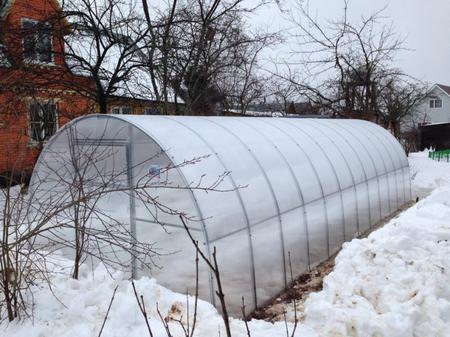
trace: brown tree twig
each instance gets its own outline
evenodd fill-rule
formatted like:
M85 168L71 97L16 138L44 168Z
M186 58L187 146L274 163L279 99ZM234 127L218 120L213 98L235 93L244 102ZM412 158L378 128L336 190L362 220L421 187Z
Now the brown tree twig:
M133 290L139 309L141 313L144 318L148 332L150 337L152 337L154 336L151 328L149 322L147 315L146 309L143 297L143 295L138 295L135 285L134 280L132 280L132 286Z
M109 305L105 316L100 330L98 336L99 337L101 337L104 327L110 311L113 301L114 301L116 292L118 288L118 284L114 289L113 294L109 303Z
M215 276L216 282L217 287L216 294L219 299L221 306L222 311L221 315L225 326L227 337L231 337L230 319L229 316L225 300L225 295L223 291L220 272L218 265L217 258L217 251L215 246L212 254L213 262L202 252L197 242L193 237L183 217L181 215L180 218L187 233L191 241L194 245L197 251L200 255L203 260L208 266Z

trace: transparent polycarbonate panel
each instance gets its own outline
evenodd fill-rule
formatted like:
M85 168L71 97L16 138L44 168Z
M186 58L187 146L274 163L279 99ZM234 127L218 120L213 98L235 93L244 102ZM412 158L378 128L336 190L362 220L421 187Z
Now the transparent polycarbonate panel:
M389 206L390 212L394 212L397 208L397 187L395 177L395 171L390 171L387 175L388 192L388 196Z
M299 144L309 160L311 161L318 176L323 193L321 196L333 193L339 190L339 185L333 167L325 153L323 148L320 147L320 143L311 138L310 134L313 129L311 126L305 126L299 127L298 123L289 123L289 120L283 119L277 119L278 123L282 126L285 132L295 139L298 144ZM305 198L305 202L312 200Z
M321 148L331 165L333 173L337 180L340 190L344 189L355 184L352 178L352 173L349 167L348 162L341 150L336 144L336 140L342 138L334 133L324 130L313 123L307 121L303 123L309 127L307 131L308 135L318 143L319 143Z
M242 301L242 297L244 297L246 308L250 311L257 307L254 300L255 290L252 277L253 269L250 251L249 236L247 230L243 230L221 239L212 243L211 246L215 246L217 250L217 259L221 274L221 279L226 297L226 303L233 314L237 317L241 311Z
M291 269L294 279L299 275L307 272L309 263L308 230L308 224L304 207L300 207L290 212L284 213L282 216L283 231L284 237L284 241L286 272L286 278L289 284L291 281Z
M257 157L248 149L253 144L246 144L226 126L222 126L221 120L217 119L213 121L202 119L190 118L190 127L197 132L201 132L202 136L215 152L225 168L230 172L235 185L239 188L239 193L249 221L250 225L256 224L269 218L277 214L277 209L273 194L268 180L265 174L264 168L259 165ZM233 213L227 214L229 211L233 212L231 205L225 205L227 211L224 215L224 220L227 223L226 228L231 232L236 228L240 228L244 222L243 217L233 219ZM204 203L199 203L206 209L216 210L218 203L213 203L205 193L205 199ZM242 215L244 211L240 205L235 207L236 216ZM183 168L183 173L188 176L190 172Z
M358 163L361 170L360 172L363 174L363 180L366 180L376 176L380 172L374 161L374 160L371 156L370 149L366 145L364 139L364 135L354 131L353 125L351 124L342 123L342 121L336 121L336 123L330 124L330 128L332 128L341 135L347 145L343 145L341 149L342 150L345 148L352 151L349 153L349 157L355 159ZM356 172L355 175L355 182L359 180L356 179Z
M380 175L385 173L392 169L393 167L392 163L382 147L373 135L360 125L362 123L356 123L353 125L353 133L358 139L361 145L365 150L360 152L361 157L365 154L371 157L368 161L375 166L376 175ZM368 178L372 178L371 174ZM367 156L366 158L362 160L367 160Z
M369 207L370 213L371 223L374 224L378 223L382 218L382 208L381 204L382 200L379 185L379 178L373 178L367 182L368 188L366 187L368 191L367 199L370 201Z
M336 252L344 241L344 235L346 228L346 220L344 216L344 212L342 206L343 204L340 193L336 193L326 197L326 209L328 221L329 231L328 229L329 237L329 250L331 255Z
M371 131L376 137L378 139L379 143L383 145L385 149L393 163L395 169L399 169L407 165L407 159L405 153L400 144L391 134L385 135L386 131L380 127L376 127Z
M257 305L260 306L265 304L272 298L279 293L279 290L285 288L285 273L284 248L283 250L284 243L281 239L281 236L278 219L272 219L251 228L253 246L256 287Z
M371 166L370 163L364 163L361 159L355 143L359 143L354 136L346 130L346 129L334 124L324 124L319 122L321 121L312 120L311 123L316 126L317 129L323 129L324 135L332 137L331 143L332 142L336 151L339 152L345 161L345 165L350 174L350 178L353 185L366 180L367 176L366 171L370 171L370 169L365 167L365 164Z
M372 147L376 151L374 151L379 158L383 160L381 163L383 165L385 173L393 171L397 168L396 161L392 154L392 149L390 146L386 146L386 144L382 138L386 138L384 137L380 138L378 131L378 127L374 128L369 126L365 123L360 123L361 132L365 132L365 136L366 140Z
M290 176L294 175L294 182L291 188L295 188L298 198L294 198L283 196L280 202L280 208L282 212L292 206L295 207L300 199L306 202L317 199L322 197L320 182L319 177L314 166L300 144L287 132L281 126L274 123L270 123L265 119L258 119L254 123L257 128L265 133L267 138L275 145L285 159L286 169L291 169Z
M257 161L263 168L275 197L274 202L276 202L280 212L284 212L300 206L303 202L301 195L299 191L300 187L295 176L293 165L296 162L292 160L293 150L298 150L292 142L286 136L277 129L263 122L242 120L235 120L236 125L230 123L230 129L241 129L240 138L247 144L252 144L254 139L261 139L257 146L251 146L251 151ZM291 145L286 152L282 150L286 142Z
M200 136L195 125L187 127L184 121L175 123L171 119L163 117L157 117L159 128L151 131L156 139L163 137L168 133L174 133L182 139L189 139L189 142L179 142L175 136L164 143L164 147L185 180L181 185L192 187L196 202L201 213L201 218L205 221L209 239L214 240L246 226L245 214L236 189L245 189L244 185L234 184L232 179L234 175L227 175L229 169L224 164L219 156L222 149L207 141L207 135ZM171 185L170 189L166 189L167 198L173 198L176 193L180 193L177 201L181 202L178 208L183 211L182 202L192 201L192 196L187 197L185 192L183 197L179 190L174 192ZM223 222L223 226L208 225ZM203 130L202 123L199 127L199 132ZM210 136L214 138L219 135L215 133Z
M386 174L379 177L380 186L381 200L382 218L383 218L391 214L390 201L389 199L390 195L390 189L388 183L388 178L387 174Z
M361 183L356 186L358 196L359 216L359 234L366 232L370 228L372 219L372 213L370 208L372 200L371 201L372 196L369 193L366 183Z
M147 136L140 140L142 132L134 129L132 142L132 153L130 166L133 176L133 185L137 187L136 192L136 218L162 223L171 224L178 223L178 213L183 212L187 218L191 218L190 227L199 229L203 228L200 215L198 213L191 191L187 188L187 184L178 167L174 166L167 156L165 152L161 152L159 145L154 142Z
M345 240L351 240L358 231L359 223L359 219L358 217L361 206L360 203L361 203L360 199L362 195L360 192L358 195L358 190L354 185L342 191L342 202L344 207L345 229Z
M323 198L320 200L306 204L305 208L306 212L309 230L309 242L311 261L311 267L316 265L328 257L329 250L328 241L328 226L325 207Z
M153 267L150 269L138 264L138 276L149 275L156 278L160 284L183 294L187 292L192 295L195 294L196 266L195 260L196 256L195 249L193 244L186 233L185 229L169 226L163 226L159 224L138 221L136 225L137 230L136 233L138 240L154 244L152 248L156 253L153 259ZM205 300L211 301L210 275L208 267L200 259L199 266L199 297ZM205 243L203 233L196 230L191 230L192 237L198 241L203 252L208 256L208 252Z

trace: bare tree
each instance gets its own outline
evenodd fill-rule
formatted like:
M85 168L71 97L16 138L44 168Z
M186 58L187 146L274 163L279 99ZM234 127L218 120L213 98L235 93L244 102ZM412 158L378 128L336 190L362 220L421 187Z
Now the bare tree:
M405 126L409 128L416 128L418 122L422 121L424 118L417 113L416 108L428 95L428 90L426 85L416 82L408 82L391 79L379 94L379 104L380 124L391 131L396 138L401 138L401 125Z
M284 78L277 76L272 76L270 83L270 93L273 98L275 103L277 107L277 110L284 113L288 113L290 103L297 101L298 95L298 89L296 85L290 81L289 81Z
M138 12L138 8L135 1L111 0L79 0L63 2L63 16L72 23L70 34L64 35L66 49L64 54L67 65L71 72L85 76L91 79L89 83L82 84L78 82L67 83L67 86L96 101L99 107L99 113L107 113L107 107L108 97L117 94L126 95L134 97L142 94L140 90L134 86L133 78L139 76L138 71L141 65L140 57L142 42L147 33L147 29L142 24L142 17Z
M309 76L302 79L290 78L291 82L295 84L300 92L317 105L321 106L335 116L370 119L379 122L379 93L390 79L403 76L403 73L394 66L393 62L396 55L403 47L403 41L396 33L392 25L384 22L384 8L366 17L362 16L358 22L352 22L348 16L348 1L345 0L342 14L340 19L327 22L323 24L317 18L312 16L301 1L297 8L299 13L293 13L291 17L297 30L295 37L298 43L294 52L301 57L296 63L304 67L304 73ZM299 14L300 19L296 19L294 14Z
M220 87L225 97L224 104L227 109L235 109L244 116L250 105L255 103L267 95L268 91L268 76L264 74L259 58L262 51L269 46L276 44L280 40L277 34L262 34L254 36L254 42L250 44L241 47L239 51L241 60L237 65L222 75L219 79Z
M170 90L176 103L180 97L184 102L186 113L201 114L213 114L216 104L225 100L226 94L219 83L228 75L243 67L245 63L253 68L256 63L252 58L263 48L252 48L253 44L268 40L267 34L251 34L245 31L243 21L243 14L252 12L260 5L259 3L250 8L244 7L242 0L226 1L221 0L207 1L196 1L187 0L171 2L166 14L161 13L157 19L150 17L145 10L149 31L146 48L150 48L147 53L152 64L148 66L152 80L152 86L167 94ZM149 8L147 1L143 0L144 8ZM252 71L247 66L247 72ZM252 49L254 53L248 53Z

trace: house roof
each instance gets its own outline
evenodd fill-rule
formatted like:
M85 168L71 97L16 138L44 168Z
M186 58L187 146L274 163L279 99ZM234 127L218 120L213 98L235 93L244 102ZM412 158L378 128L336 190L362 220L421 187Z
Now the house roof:
M435 87L437 87L446 93L446 94L450 96L450 86L439 84L435 84Z

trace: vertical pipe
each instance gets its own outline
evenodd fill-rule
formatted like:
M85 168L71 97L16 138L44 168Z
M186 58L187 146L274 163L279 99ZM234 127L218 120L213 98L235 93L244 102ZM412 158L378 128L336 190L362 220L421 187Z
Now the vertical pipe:
M127 181L129 189L130 226L130 232L132 236L132 241L131 272L131 276L134 280L137 276L137 270L136 247L136 209L134 185L133 164L133 130L131 125L129 125L128 141L126 145L127 177Z

